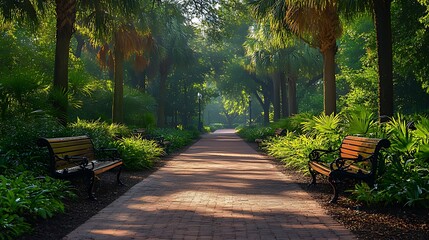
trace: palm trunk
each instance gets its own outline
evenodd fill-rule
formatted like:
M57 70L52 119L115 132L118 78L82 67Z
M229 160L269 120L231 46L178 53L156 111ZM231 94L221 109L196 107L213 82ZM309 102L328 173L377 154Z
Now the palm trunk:
M394 112L393 97L393 80L392 47L391 20L391 11L390 13L391 0L373 0L374 10L374 19L377 36L378 65L379 77L379 117L383 116L392 117ZM387 118L379 118L383 120Z
M298 110L297 104L296 87L296 81L297 77L293 74L289 76L288 81L288 89L289 103L289 107L290 115L288 116L292 116L296 114L297 114Z
M74 25L76 17L76 0L70 0L66 1L62 0L56 0L56 13L57 17L56 21L56 45L55 54L54 75L53 88L55 93L53 101L53 106L56 112L58 120L65 126L67 125L68 99L67 93L68 91L68 66L70 42L74 29Z
M76 58L80 58L82 53L82 50L84 46L85 42L83 36L79 34L76 34L74 35L77 42L76 50L75 50L74 54Z
M281 75L281 87L281 114L282 118L285 118L289 116L289 110L288 95L287 97L288 90L286 82L287 82L286 76L283 72Z
M123 89L124 79L123 81L124 73L124 56L120 48L115 48L114 53L115 54L114 61L114 94L112 112L112 121L115 123L123 123L124 112L123 107Z
M324 89L324 111L326 115L336 114L336 91L335 68L335 61L336 47L334 43L333 46L326 49L323 53L323 65L324 71L323 69Z
M273 97L274 115L274 121L276 121L280 119L280 82L281 82L280 78L280 74L281 73L278 72L274 73L272 78L273 82Z
M159 86L158 104L157 115L157 123L158 127L165 127L165 116L166 100L165 102L166 96L166 89L167 75L168 73L166 63L162 63L160 69L160 76L159 81L160 79Z

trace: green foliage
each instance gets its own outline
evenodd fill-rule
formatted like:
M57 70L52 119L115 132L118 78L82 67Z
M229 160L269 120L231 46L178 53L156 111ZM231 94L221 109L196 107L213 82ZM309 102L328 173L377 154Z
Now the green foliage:
M370 205L382 204L384 200L383 199L383 195L376 191L378 189L376 189L369 187L369 185L364 182L355 185L355 189L352 192L352 197L354 198L360 202Z
M332 114L328 116L323 113L318 116L314 116L313 118L306 121L302 122L303 133L309 134L315 136L321 135L327 137L330 141L339 142L340 140L340 128L339 130L341 120L340 115L336 115Z
M368 108L361 106L355 106L345 111L341 114L345 116L345 121L344 125L345 127L344 131L348 134L353 135L357 135L368 136L377 132L377 128L378 126L376 121L375 114Z
M220 123L211 123L209 126L211 132L215 132L213 131L224 128L224 124Z
M192 143L193 140L199 137L200 133L196 130L184 130L169 128L158 128L156 129L150 129L149 132L152 136L156 137L160 137L164 139L165 141L169 141L171 143L168 150L173 151L178 150Z
M164 154L164 150L159 146L158 146L156 142L152 140L141 139L141 138L137 136L133 136L124 138L116 142L116 146L120 152L124 163L125 167L130 170L140 170L149 168L153 167L154 163L160 156Z
M398 114L397 117L392 119L387 123L386 128L390 137L389 138L391 142L391 151L398 154L404 154L408 157L412 156L415 151L416 143L414 136L408 128L406 121L402 115Z
M28 172L24 172L17 174L8 176L0 175L0 239L16 239L18 236L31 230L31 226L29 222L35 219L40 218L46 219L52 217L55 213L64 211L64 206L61 200L67 197L74 197L73 193L69 191L69 187L66 182L46 177L42 179L36 178Z
M21 165L28 169L33 169L33 171L41 171L47 163L43 153L36 145L36 140L40 137L53 137L63 135L65 129L53 118L41 112L34 112L32 115L26 116L18 115L5 121L0 122L0 135L2 136L0 139L0 165L4 168L0 167L0 175L5 170Z
M297 114L292 117L280 119L279 121L275 122L274 122L270 124L271 128L276 129L280 128L295 132L296 133L301 133L302 131L302 123L310 120L313 116L313 115L307 112L303 113L301 113Z
M254 142L256 138L257 139L265 139L269 137L267 136L271 136L274 135L274 129L270 127L259 127L253 126L255 127L247 127L239 128L237 132L239 136L249 142Z
M286 136L282 137L271 138L270 141L264 142L263 148L266 149L267 153L281 160L285 165L293 168L305 174L308 174L308 156L310 152L314 149L325 149L329 148L329 139L326 137L321 135L317 135L313 137L305 135L296 135L290 132L288 132Z
M419 120L415 122L415 126L416 130L410 129L410 125L405 116L399 114L386 124L386 128L391 144L386 159L385 167L381 176L378 180L377 188L371 189L362 185L357 185L353 193L356 198L368 204L403 205L413 207L423 207L428 208L429 192L429 170L427 141L428 139L429 119L421 115Z
M0 77L0 116L3 120L16 114L29 113L37 109L48 109L43 105L47 98L47 93L46 89L49 78L47 74L51 69L46 67L45 63L49 61L46 55L47 49L45 49L43 43L37 41L31 33L24 29L11 29L8 31L1 31L0 36Z
M131 130L124 125L114 124L107 124L109 123L98 121L100 120L92 121L82 120L78 118L76 122L70 124L67 130L67 136L88 135L93 141L96 148L105 147L112 147L114 144L114 139L118 136L127 136L131 134Z

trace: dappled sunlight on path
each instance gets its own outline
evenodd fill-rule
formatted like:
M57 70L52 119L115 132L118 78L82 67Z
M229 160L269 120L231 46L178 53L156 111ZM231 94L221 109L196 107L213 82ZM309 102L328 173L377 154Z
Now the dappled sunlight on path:
M347 230L328 216L316 202L287 176L280 172L267 157L259 154L237 136L233 130L221 130L214 133L205 135L185 152L175 157L162 168L140 183L87 222L68 235L65 239L219 239L354 239L353 235Z

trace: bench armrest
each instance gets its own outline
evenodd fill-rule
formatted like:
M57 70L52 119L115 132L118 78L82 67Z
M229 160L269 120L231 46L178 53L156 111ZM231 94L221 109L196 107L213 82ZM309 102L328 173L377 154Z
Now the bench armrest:
M333 150L331 149L326 150L324 149L315 149L311 151L309 155L309 161L314 161L318 162L320 161L322 156L324 155L338 151L338 149Z

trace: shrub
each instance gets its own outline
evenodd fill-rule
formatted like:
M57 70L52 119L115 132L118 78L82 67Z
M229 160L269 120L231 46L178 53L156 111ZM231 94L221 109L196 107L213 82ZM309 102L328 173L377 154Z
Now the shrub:
M82 120L78 118L75 123L71 123L67 130L67 136L88 135L93 141L96 148L105 147L113 147L116 136L127 136L131 134L131 130L124 125L115 124L111 124L104 122L98 121L100 120L92 121Z
M152 140L141 139L140 137L136 136L131 136L133 137L124 138L121 140L116 142L117 147L121 154L125 167L130 170L140 170L149 168L153 167L154 164L158 157L164 154L164 150L159 146L158 146L156 142Z
M170 142L171 144L169 148L171 152L182 148L192 143L192 141L200 136L200 133L196 130L184 130L169 128L159 128L157 129L151 129L150 128L149 133L155 137L161 137Z
M238 129L238 135L242 138L249 142L254 142L256 138L257 139L265 139L269 136L275 135L274 134L274 129L270 127L265 127L254 126L250 127L245 127Z
M287 132L286 136L276 137L271 138L267 141L263 142L262 148L266 150L268 154L282 161L286 166L291 167L305 174L308 174L308 156L310 152L314 149L327 149L329 145L329 139L321 135L317 135L313 137L305 135L296 135L291 132Z
M47 164L43 150L39 149L36 144L36 140L40 137L51 137L64 134L64 127L59 124L55 119L46 115L42 112L36 112L27 116L22 115L13 117L7 121L0 122L0 133L2 137L0 139L0 163L3 167L3 169L14 168L21 165L28 169L32 169L34 171L42 170L45 164ZM0 173L2 173L1 168Z

